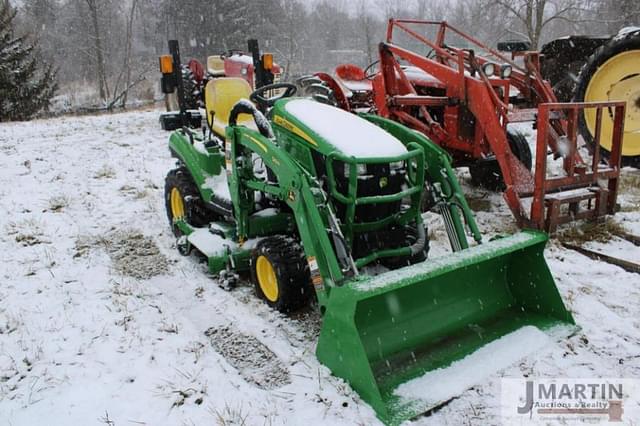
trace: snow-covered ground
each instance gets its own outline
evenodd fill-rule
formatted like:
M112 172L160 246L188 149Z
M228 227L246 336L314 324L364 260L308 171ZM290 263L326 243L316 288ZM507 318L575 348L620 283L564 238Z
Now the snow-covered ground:
M0 125L0 425L108 425L299 424L379 424L373 412L344 382L336 378L314 358L314 349L321 318L310 309L287 319L255 298L248 282L230 292L220 289L197 258L179 256L164 213L163 178L174 163L167 150L167 135L157 124L158 110L111 115L72 117ZM640 276L605 263L593 261L552 241L545 255L565 302L582 328L573 338L546 346L467 391L430 416L418 419L415 424L499 424L500 377L640 377ZM513 222L499 195L465 186L477 212L478 223L487 235L514 231ZM632 232L640 235L640 194L635 187L621 197L622 211L615 218ZM624 240L599 243L598 250L623 251L630 260L640 261L640 250ZM430 231L434 256L444 251L447 239L437 226Z

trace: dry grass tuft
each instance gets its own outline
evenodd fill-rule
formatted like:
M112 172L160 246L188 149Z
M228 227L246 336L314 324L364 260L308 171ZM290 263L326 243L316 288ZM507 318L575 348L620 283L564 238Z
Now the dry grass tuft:
M623 234L625 230L619 223L608 218L600 222L581 222L561 231L557 234L557 238L560 242L565 243L582 244L590 241L594 241L603 243L607 242L614 236Z
M60 196L55 196L51 198L48 202L48 206L47 210L53 212L59 212L68 207L72 203L69 197L65 195Z
M216 420L216 424L220 426L242 426L247 425L247 419L249 415L244 410L241 404L237 407L230 407L226 402L224 408L221 410L214 409L212 413Z
M621 172L619 183L619 192L628 192L634 194L640 194L640 172L636 171L629 171L625 169Z
M109 179L114 178L116 177L116 173L114 168L110 166L106 165L104 165L92 176L96 179L100 179L104 178Z

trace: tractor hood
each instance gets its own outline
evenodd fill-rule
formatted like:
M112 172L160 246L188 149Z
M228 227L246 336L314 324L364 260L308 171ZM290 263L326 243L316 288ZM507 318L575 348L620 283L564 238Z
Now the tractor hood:
M379 127L358 116L335 107L308 99L296 98L289 98L278 101L272 111L272 119L273 123L300 137L325 156L336 150L347 156L362 159L400 156L408 152L403 143Z

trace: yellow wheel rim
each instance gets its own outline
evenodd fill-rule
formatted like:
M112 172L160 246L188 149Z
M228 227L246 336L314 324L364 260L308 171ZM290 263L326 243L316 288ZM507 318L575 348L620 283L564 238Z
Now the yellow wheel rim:
M171 189L170 198L171 213L174 220L183 219L185 215L185 210L183 200L180 191L175 187Z
M278 298L279 294L277 279L275 271L270 261L266 257L262 255L258 257L256 264L256 271L258 283L262 292L267 299L272 302L276 302Z
M587 87L584 98L586 102L599 101L626 101L626 112L622 151L622 156L640 156L640 50L631 50L617 55L611 58L598 68L592 77ZM602 121L601 146L608 150L611 150L611 139L613 132L613 121L611 115L604 113ZM596 109L587 109L585 113L585 121L591 134L595 136L596 118Z

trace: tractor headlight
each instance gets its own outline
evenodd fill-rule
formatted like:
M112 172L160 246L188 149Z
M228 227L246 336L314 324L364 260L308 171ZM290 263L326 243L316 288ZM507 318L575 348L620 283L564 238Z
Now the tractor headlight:
M246 67L242 67L241 70L241 74L243 75L247 75L247 71L248 72Z
M495 64L494 64L490 62L486 62L482 67L483 73L488 77L493 76L495 72Z
M402 161L397 161L399 162L394 162L390 163L390 169L393 170L399 170L403 168L404 166L404 162Z
M393 162L389 164L391 174L395 174L400 172L404 170L404 162L402 161L396 161L398 162Z
M357 164L357 174L360 175L364 175L367 173L367 169L366 164ZM350 167L351 167L349 163L345 163L344 166L344 176L347 178L351 177L350 176Z
M506 79L510 78L510 77L512 74L512 66L507 64L503 64L501 67L500 72L501 78Z

